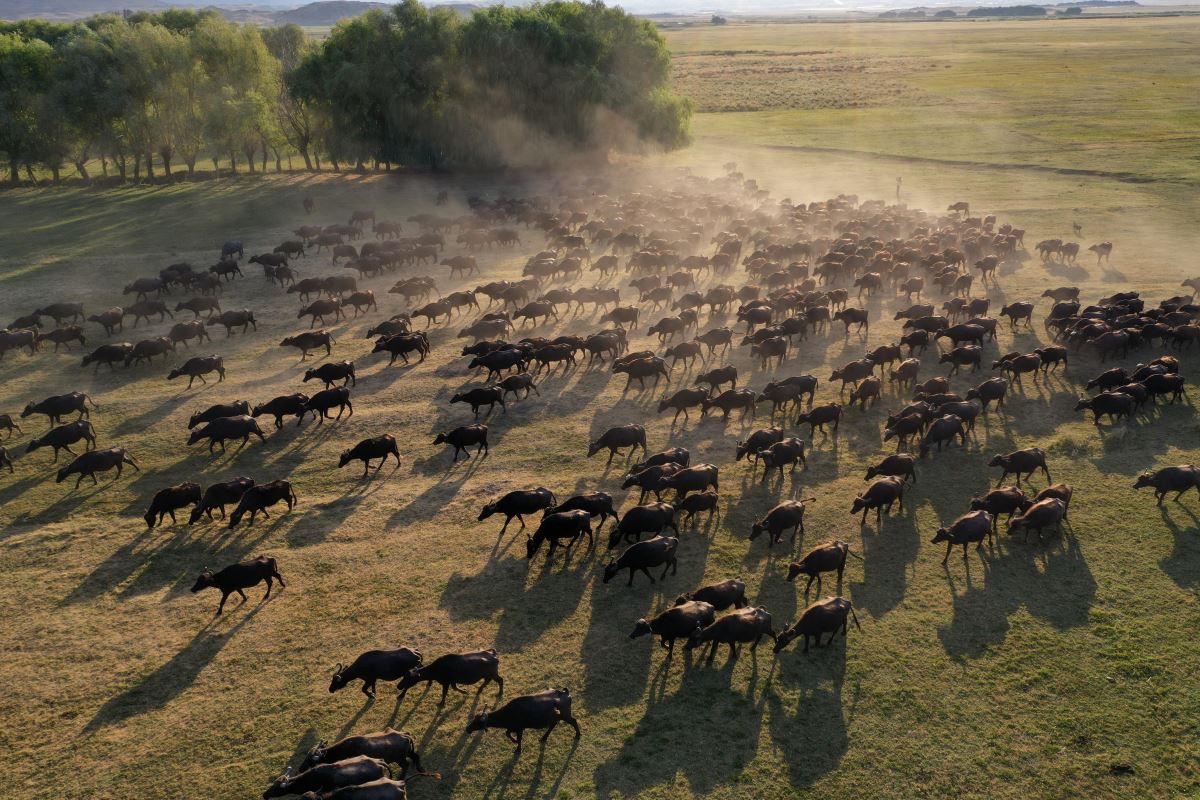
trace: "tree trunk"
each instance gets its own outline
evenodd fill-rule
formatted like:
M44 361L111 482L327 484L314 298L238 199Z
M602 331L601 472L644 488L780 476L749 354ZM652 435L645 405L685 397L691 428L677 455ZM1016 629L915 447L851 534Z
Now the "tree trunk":
M322 170L322 166L319 153L313 153L313 163L314 161L316 171L320 172ZM307 156L307 149L304 154Z
M90 176L86 167L86 163L89 157L90 147L85 147L74 161L74 165L81 178L85 183L90 182Z
M307 143L302 143L299 149L307 171L313 171L313 163L308 151Z
M141 155L135 152L134 157L133 180L136 182L140 181L141 175Z
M10 161L9 163L10 179L11 183L15 185L20 182L19 165L16 161Z
M102 154L100 158L101 162L102 170L102 174L106 179L109 175L108 168L108 161L107 156Z
M170 148L164 148L159 151L163 164L164 175L170 180L171 174L171 160L173 152Z
M50 167L52 174L53 184L60 184L60 165L57 163L52 163Z
M256 173L256 155L255 148L243 147L243 152L247 157L248 169L251 174Z
M220 168L219 165L219 158L215 153L212 157L212 159L214 170L215 177L219 177Z
M330 160L332 168L335 173L340 173L340 166L338 160L334 157L330 155Z
M184 157L185 163L189 176L194 176L197 154L192 154L192 155Z
M28 179L32 184L37 185L37 181L30 164L26 162L25 166L26 172Z
M265 138L260 145L262 155L261 172L266 173L268 168L268 146Z
M237 173L237 164L236 155L232 149L230 153L231 167L231 174L236 175Z
M115 158L118 168L118 169L122 182L126 181L128 177L127 164L127 158L123 152L118 154Z
M153 151L148 149L146 155L146 169L147 179L152 182L155 178L155 175L153 161Z

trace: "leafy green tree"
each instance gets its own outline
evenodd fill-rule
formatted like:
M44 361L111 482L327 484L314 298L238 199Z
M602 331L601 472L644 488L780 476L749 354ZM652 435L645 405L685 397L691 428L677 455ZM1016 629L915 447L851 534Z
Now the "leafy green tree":
M518 129L570 145L605 148L627 144L628 133L613 122L631 120L637 135L669 148L686 144L691 105L669 92L670 54L653 24L598 2L551 2L523 7L493 6L475 13L464 26L461 49L466 78L461 102L467 113L481 121L511 118ZM491 150L502 150L506 143L494 140Z
M281 27L262 29L261 34L268 50L279 63L280 71L279 90L274 104L275 121L273 145L278 163L278 149L289 145L300 154L309 172L313 169L313 159L310 151L319 134L318 111L311 99L316 94L306 87L302 88L304 77L298 68L317 47L298 25L290 24Z
M0 148L8 162L11 180L15 183L19 180L19 169L23 166L31 172L32 165L45 153L39 151L39 127L44 120L44 103L54 65L54 51L48 43L39 39L27 39L14 33L0 34Z
M60 119L67 130L67 156L85 181L90 179L87 164L93 152L102 149L123 111L124 101L117 72L118 61L103 33L88 27L80 27L72 37L62 40L57 47L58 59L47 104L49 110Z
M248 26L236 26L218 18L206 18L197 26L194 36L194 46L206 78L203 103L203 117L208 137L214 151L214 164L218 164L216 152L229 155L232 172L237 172L237 157L239 152L247 156L249 171L254 171L253 153L257 151L263 139L263 132L271 126L271 100L278 95L279 70L278 63L270 54L257 30Z

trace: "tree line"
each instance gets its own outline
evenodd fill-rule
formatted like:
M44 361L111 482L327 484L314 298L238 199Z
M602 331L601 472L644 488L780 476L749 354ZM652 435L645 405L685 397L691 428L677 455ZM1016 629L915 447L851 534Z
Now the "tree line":
M99 16L73 25L30 20L0 25L0 150L13 183L45 169L57 182L72 167L84 181L100 174L134 180L196 172L210 161L215 172L282 170L294 155L308 170L385 168L484 169L513 165L532 166L578 151L651 146L673 148L686 143L692 105L670 90L670 54L654 26L600 2L548 2L517 8L490 6L464 19L452 11L409 0L341 23L321 42L294 25L270 29L230 23L214 12L188 10Z

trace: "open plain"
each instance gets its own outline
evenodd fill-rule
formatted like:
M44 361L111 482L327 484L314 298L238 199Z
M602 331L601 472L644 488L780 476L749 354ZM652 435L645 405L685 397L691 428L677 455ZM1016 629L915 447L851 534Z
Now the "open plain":
M319 740L392 727L415 734L424 764L444 777L409 779L412 798L939 797L1181 797L1200 791L1200 643L1200 505L1194 495L1156 507L1152 493L1132 489L1139 472L1198 459L1197 352L1153 344L1114 362L1129 367L1170 351L1180 358L1189 400L1098 427L1074 406L1088 380L1106 367L1088 347L1072 354L1069 369L1011 393L1005 409L982 418L966 445L923 459L902 513L863 525L848 512L866 469L894 446L881 440L884 417L909 397L891 392L873 409L848 409L836 437L780 423L813 444L806 469L765 483L734 455L735 443L771 417L680 420L655 412L664 388L628 391L607 367L579 367L541 379L539 393L490 416L490 455L455 464L434 435L472 420L450 395L483 380L467 371L457 333L473 315L429 328L432 352L421 364L386 366L365 331L408 306L387 288L403 275L433 274L442 293L519 275L527 257L542 248L542 231L521 228L522 246L481 252L482 276L452 279L444 266L415 267L359 282L377 293L380 310L335 324L333 359L355 361L354 414L334 423L289 425L224 456L185 446L188 416L212 403L306 391L298 356L278 341L307 327L297 301L251 266L220 295L222 309L253 309L259 329L201 346L224 357L228 379L188 389L165 376L187 353L116 371L80 368L81 349L6 354L0 364L0 412L16 415L29 401L74 389L91 394L100 447L125 446L142 467L113 481L56 484L49 451L23 452L45 419L28 418L7 442L16 471L0 473L0 738L10 762L6 797L253 797ZM819 201L842 193L895 202L940 214L956 200L1026 231L1024 249L1000 268L996 285L973 290L992 304L1038 300L1033 325L986 344L984 371L952 379L956 392L976 385L999 354L1050 345L1043 289L1074 284L1086 305L1119 291L1139 291L1152 308L1200 272L1196 198L1200 192L1200 21L1187 17L1074 21L729 25L669 33L677 85L697 103L690 149L619 163L613 194L638 191L637 169L656 181L681 165L714 177L729 160L778 200ZM358 207L392 220L431 210L438 190L450 192L450 215L467 213L466 197L551 195L588 174L477 178L398 175L250 176L161 187L13 189L0 193L0 316L6 322L54 300L81 300L89 314L129 301L121 286L179 261L210 265L225 239L243 239L248 255L271 250L304 222L342 222ZM676 445L721 468L720 514L681 533L678 574L656 583L601 582L608 525L592 549L526 561L523 533L477 517L481 505L510 490L546 486L561 499L585 490L609 491L624 509L638 499L619 489L624 463L586 458L587 444L609 426L644 423L651 453ZM865 559L850 562L842 587L863 626L828 647L702 661L628 635L634 624L700 584L739 575L781 630L804 606L803 585L785 582L789 556L840 538ZM466 734L468 717L494 697L454 696L439 710L436 689L397 700L389 684L372 703L354 688L328 693L331 670L365 650L405 644L427 655L495 646L501 656L507 697L555 686L571 687L581 740L558 728L543 748L530 741L518 759L500 733ZM988 457L1030 445L1045 450L1054 478L1075 486L1067 531L1039 543L1001 534L995 547L949 558L929 539L999 478ZM141 518L155 490L189 479L206 484L241 474L293 481L300 504L247 528L208 523L147 528ZM737 341L727 357L751 389L786 375L818 375L817 404L838 399L830 371L901 335L893 313L907 304L887 290L870 301L870 334L810 334L779 368L763 369ZM188 591L199 572L263 553L276 557L288 585L261 604L261 586L214 618L217 597ZM779 500L811 497L804 538L790 549L747 540L751 525ZM366 480L336 465L340 451L381 432L396 436L402 458ZM1041 262L1032 244L1048 237L1115 244L1109 265L1083 251L1075 265ZM520 334L552 336L605 328L591 310ZM87 324L88 346L165 333L171 319L109 337ZM644 311L630 349L662 349L644 328L667 312ZM295 261L304 276L337 273L325 252ZM700 329L736 324L735 316L701 312ZM698 371L677 364L668 389L690 385ZM920 378L945 373L930 348ZM624 271L606 282L636 300Z

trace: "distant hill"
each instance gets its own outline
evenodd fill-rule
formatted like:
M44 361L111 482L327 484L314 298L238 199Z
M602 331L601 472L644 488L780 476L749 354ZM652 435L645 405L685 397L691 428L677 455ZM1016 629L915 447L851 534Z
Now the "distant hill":
M364 0L322 0L290 9L277 11L250 0L243 3L231 1L209 6L204 0L68 0L0 0L0 19L13 20L32 17L59 20L77 19L107 12L134 11L161 11L171 7L211 8L230 20L255 24L278 25L293 23L303 26L331 26L343 19L358 16L370 10L390 7L393 3ZM467 2L428 3L428 5L447 7L464 16L482 6Z
M17 19L33 17L48 18L76 17L126 9L138 11L161 11L174 4L157 0L0 0L0 19Z
M1047 12L1044 7L1031 5L1020 5L1016 6L981 7L973 9L967 12L966 17L983 17L1046 16Z
M390 4L382 2L369 2L362 0L323 0L298 7L294 9L277 12L272 17L277 24L295 24L305 26L315 26L332 25L345 18L358 16L371 10L387 8Z
M303 26L331 26L344 19L358 16L371 10L388 8L393 4L386 2L374 2L363 0L321 0L294 9L278 12L273 15L274 23L280 25L292 23ZM468 15L480 6L469 3L427 3L427 5L448 7L462 15Z

